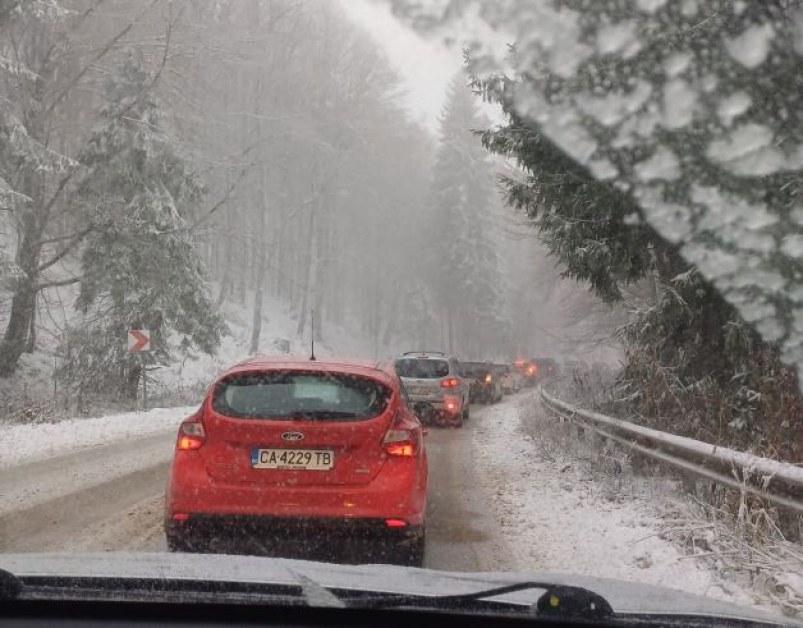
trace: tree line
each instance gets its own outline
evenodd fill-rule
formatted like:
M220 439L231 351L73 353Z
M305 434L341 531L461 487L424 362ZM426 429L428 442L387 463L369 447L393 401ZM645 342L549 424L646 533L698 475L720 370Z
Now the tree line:
M369 35L350 22L336 4L319 0L210 0L200 12L196 3L156 0L144 5L115 0L64 0L60 2L5 0L0 5L0 88L6 106L0 112L1 304L0 377L13 377L24 357L41 346L37 321L53 318L54 301L68 306L56 329L55 347L61 382L81 394L99 392L134 398L146 364L126 351L125 330L140 328L152 331L151 365L216 351L228 328L223 311L229 303L250 310L250 353L264 351L265 299L283 303L296 321L298 337L308 337L313 312L316 340L326 341L330 325L345 327L371 341L377 355L403 348L435 347L477 357L512 353L517 343L511 330L511 285L503 242L495 224L502 202L492 180L495 164L471 135L483 125L465 75L454 80L437 139L411 119L403 104L399 77Z
M552 0L527 7L480 2L475 16L496 31L510 33L512 44L503 52L470 35L476 91L504 108L508 123L484 130L480 139L489 151L516 161L519 170L501 178L509 205L525 215L566 276L584 283L605 302L630 309L630 317L619 333L626 352L617 390L620 410L662 428L792 461L800 460L803 435L800 383L800 278L800 192L803 140L800 5L786 0L752 3L715 0L692 2L621 2L617 0ZM458 0L431 7L395 0L395 13L423 32L455 38L467 7Z

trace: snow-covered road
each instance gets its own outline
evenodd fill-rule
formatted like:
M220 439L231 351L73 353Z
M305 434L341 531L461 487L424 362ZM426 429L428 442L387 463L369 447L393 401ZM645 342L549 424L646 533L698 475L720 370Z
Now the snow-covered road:
M635 580L750 603L737 592L723 590L712 572L681 555L672 543L659 537L659 513L645 496L611 494L611 487L578 464L570 464L561 452L545 452L543 442L533 437L548 419L537 405L534 391L527 391L493 406L474 406L471 419L462 430L431 430L427 438L430 463L430 491L426 567L458 571L553 571ZM135 419L137 433L105 426L101 420L91 429L111 437L107 445L86 446L93 439L73 434L74 442L85 446L54 458L40 451L34 463L29 455L20 457L28 462L0 470L0 551L165 550L162 525L163 494L176 425L191 409L183 408L152 415L150 428L143 427L147 419Z

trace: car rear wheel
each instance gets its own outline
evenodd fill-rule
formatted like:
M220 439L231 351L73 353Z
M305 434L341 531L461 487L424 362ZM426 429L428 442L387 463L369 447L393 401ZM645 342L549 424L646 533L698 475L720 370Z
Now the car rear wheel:
M406 566L421 567L424 565L426 538L425 528L423 528L420 534L415 537L410 544L400 548L401 552L401 563Z
M166 544L169 552L189 552L193 551L192 545L184 538L180 536L172 534L166 535Z

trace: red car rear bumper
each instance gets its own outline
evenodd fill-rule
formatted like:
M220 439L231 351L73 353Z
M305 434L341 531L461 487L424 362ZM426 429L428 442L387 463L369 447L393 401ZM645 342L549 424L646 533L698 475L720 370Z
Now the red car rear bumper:
M424 460L399 459L389 458L373 480L363 485L335 485L281 486L259 483L239 483L216 480L210 477L198 452L185 452L175 456L166 498L166 520L171 521L177 512L195 520L202 516L229 516L287 518L310 520L384 520L390 518L402 519L410 526L422 525L426 506L426 487L420 479L420 465L426 464Z

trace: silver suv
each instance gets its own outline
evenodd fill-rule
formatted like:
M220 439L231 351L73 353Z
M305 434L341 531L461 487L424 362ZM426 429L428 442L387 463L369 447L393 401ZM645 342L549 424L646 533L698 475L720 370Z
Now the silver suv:
M424 424L447 424L459 427L469 418L469 385L459 374L459 364L457 358L435 351L405 352L395 360L395 369L402 381L412 408Z

